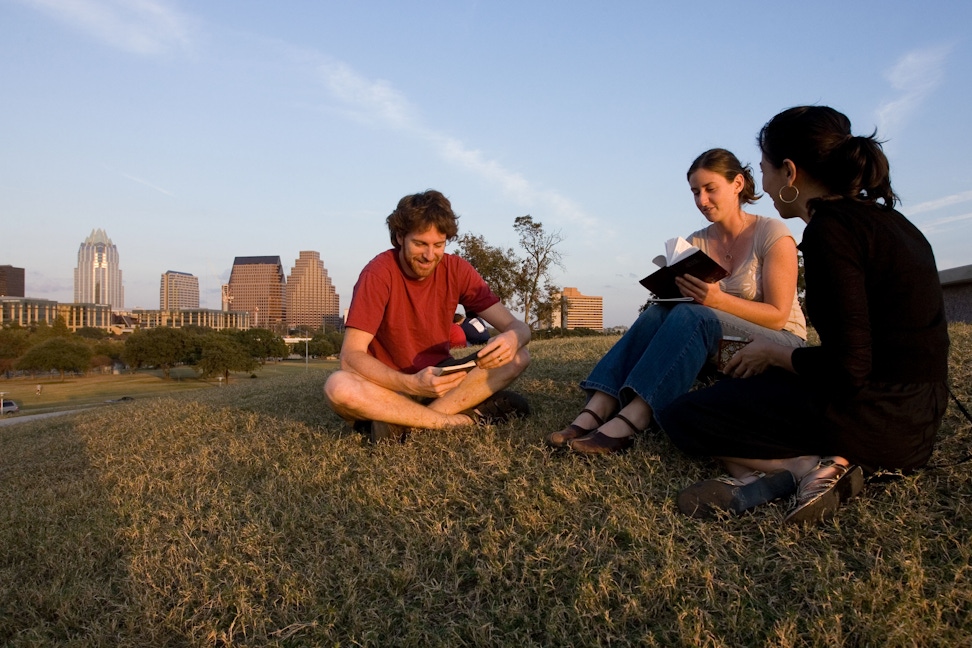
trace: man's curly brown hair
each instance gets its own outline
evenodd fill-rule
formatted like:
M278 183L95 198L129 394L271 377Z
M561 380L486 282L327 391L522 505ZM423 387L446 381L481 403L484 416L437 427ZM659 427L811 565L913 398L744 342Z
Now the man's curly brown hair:
M403 239L408 233L423 232L434 226L437 230L445 235L448 241L454 240L458 233L458 216L453 212L450 201L441 192L429 189L424 192L405 196L399 202L395 210L386 219L392 244L395 249L400 249L399 236Z

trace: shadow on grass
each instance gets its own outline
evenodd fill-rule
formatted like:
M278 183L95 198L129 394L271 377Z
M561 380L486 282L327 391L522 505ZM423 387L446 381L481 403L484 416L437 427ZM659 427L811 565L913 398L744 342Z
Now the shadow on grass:
M103 472L91 465L86 441L76 428L76 419L61 419L42 423L30 423L0 431L0 558L0 644L7 646L62 645L120 645L151 645L165 634L167 642L178 641L178 634L160 631L152 620L137 614L137 587L133 591L130 567L130 547L120 533L125 525L112 488L103 481ZM119 614L120 607L128 609L124 615Z

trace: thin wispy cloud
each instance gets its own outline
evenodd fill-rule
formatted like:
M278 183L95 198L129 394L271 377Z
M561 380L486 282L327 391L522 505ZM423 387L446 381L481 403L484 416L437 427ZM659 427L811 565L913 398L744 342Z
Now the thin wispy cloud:
M931 93L939 86L945 77L944 68L952 46L943 45L912 51L901 57L885 75L898 96L882 104L877 111L878 133L889 134L903 126L914 112Z
M125 178L132 181L152 189L160 193L164 194L168 196L175 196L172 192L166 190L138 177L132 176L128 174L122 173L121 175Z
M560 220L572 222L588 228L597 226L596 219L589 216L576 204L556 191L537 188L520 174L489 158L482 151L469 147L459 139L436 131L422 124L417 108L388 81L369 79L359 74L347 64L304 51L299 55L304 59L316 59L314 66L321 82L341 104L342 112L351 119L390 129L426 141L441 159L466 169L498 187L508 196L526 207L543 206L551 210Z
M950 229L944 226L972 219L972 213L969 213L946 217L922 224L919 228L926 236Z
M965 191L934 200L920 203L908 209L909 215L914 215L940 209L946 207L965 202L972 201L972 191Z
M366 79L358 74L349 66L342 62L326 59L318 62L317 67L319 77L332 96L339 100L347 110L347 114L358 120L395 129L406 130L415 130L414 109L405 97L391 86L387 81Z
M166 3L156 0L18 0L23 4L41 11L62 23L86 34L107 45L132 53L142 55L157 55L190 48L193 29L193 20Z

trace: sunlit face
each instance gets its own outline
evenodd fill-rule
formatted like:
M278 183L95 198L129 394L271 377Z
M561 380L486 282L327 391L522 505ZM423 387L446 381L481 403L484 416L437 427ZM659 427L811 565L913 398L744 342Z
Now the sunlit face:
M689 182L698 210L711 222L717 222L732 214L738 213L740 206L739 196L744 186L744 179L742 175L737 175L733 181L726 180L721 174L705 169L698 169L689 176Z
M762 178L761 183L762 191L772 199L775 208L782 218L788 218L801 217L795 208L794 204L783 203L780 199L780 190L788 184L785 166L777 168L763 155L760 164L760 169Z
M399 236L397 241L400 245L399 254L401 265L407 276L416 279L423 280L431 275L442 259L445 252L447 237L434 226L422 232L412 232L403 237Z

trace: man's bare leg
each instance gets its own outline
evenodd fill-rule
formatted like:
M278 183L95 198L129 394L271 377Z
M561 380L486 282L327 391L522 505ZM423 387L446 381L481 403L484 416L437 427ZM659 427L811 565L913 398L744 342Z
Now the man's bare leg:
M329 377L324 388L325 398L332 409L343 418L350 420L379 420L398 425L431 429L439 429L468 424L470 420L466 416L439 412L417 402L408 397L375 384L352 372L346 371L337 371Z
M455 414L472 408L481 403L494 394L511 384L526 368L529 364L529 353L525 347L519 350L511 362L495 369L485 370L478 368L472 368L457 388L429 404L429 409L446 414Z
M458 387L426 406L408 397L370 382L354 372L338 371L329 377L324 388L325 397L332 409L341 416L350 420L377 420L403 426L430 429L439 429L469 424L473 422L468 416L458 413L474 407L513 382L523 371L529 363L529 353L522 347L512 361L496 369L484 370L477 368L472 369Z

